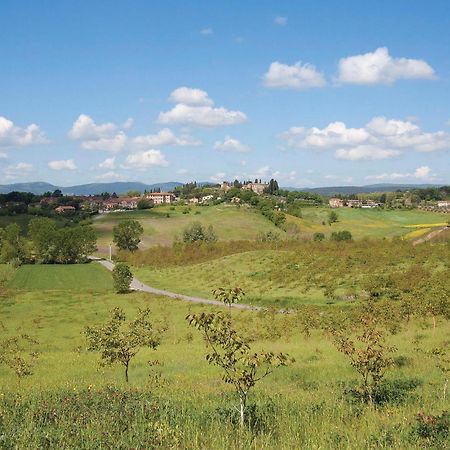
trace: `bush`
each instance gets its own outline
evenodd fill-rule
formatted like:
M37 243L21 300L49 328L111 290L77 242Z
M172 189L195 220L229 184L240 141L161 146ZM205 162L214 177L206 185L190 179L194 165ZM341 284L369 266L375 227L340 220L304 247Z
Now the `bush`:
M182 238L184 243L190 243L203 242L212 243L217 241L217 237L211 224L206 230L199 222L194 222L189 226L184 229Z
M330 239L334 241L348 241L352 240L352 236L351 232L346 230L341 230L343 231L333 232L331 235Z
M117 263L114 268L112 272L113 279L114 283L114 288L117 293L125 293L129 292L131 283L133 278L132 272L127 264L123 263Z
M436 445L438 449L441 442L443 449L450 431L450 415L446 410L440 415L435 416L431 415L427 415L421 412L416 416L416 424L413 430L413 434L427 441L428 444Z
M326 238L325 237L324 233L318 232L314 234L313 239L315 241L322 241Z
M145 198L141 198L138 202L137 205L137 209L142 210L144 210L152 208L153 206L152 202Z

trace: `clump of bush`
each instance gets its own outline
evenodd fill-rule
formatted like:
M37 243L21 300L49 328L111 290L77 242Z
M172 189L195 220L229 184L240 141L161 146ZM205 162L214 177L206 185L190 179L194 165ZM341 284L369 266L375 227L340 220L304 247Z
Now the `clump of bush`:
M341 230L343 231L333 232L331 235L330 239L334 241L348 241L352 240L352 235L350 231L346 230Z
M316 232L313 237L313 240L317 242L323 241L325 238L325 234L320 232Z
M125 293L129 292L131 283L133 278L133 275L128 265L124 263L116 263L116 264L112 272L114 288L117 293Z
M200 242L213 243L217 241L217 236L211 224L205 229L200 222L195 222L190 225L184 229L182 236L183 242L188 244Z
M440 415L428 415L422 412L416 415L416 423L412 431L413 436L418 437L426 441L427 447L430 445L436 446L436 448L445 448L446 442L448 445L448 437L450 434L450 412L445 411Z

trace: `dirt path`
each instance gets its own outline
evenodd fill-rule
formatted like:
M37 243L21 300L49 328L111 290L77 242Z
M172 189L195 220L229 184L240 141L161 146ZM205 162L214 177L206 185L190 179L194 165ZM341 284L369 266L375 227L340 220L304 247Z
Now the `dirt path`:
M134 277L130 286L132 290L140 291L168 297L175 299L179 299L185 301L201 304L207 304L216 306L220 306L224 307L223 303L215 300L211 300L197 297L193 297L181 294L178 294L167 291L154 288L143 283ZM115 265L110 261L93 258L92 259L103 266L108 270L112 271ZM232 307L237 309L254 310L261 310L262 308L245 304L233 304Z
M448 228L449 227L443 227L432 231L423 237L415 240L412 243L413 246L426 242L432 239Z

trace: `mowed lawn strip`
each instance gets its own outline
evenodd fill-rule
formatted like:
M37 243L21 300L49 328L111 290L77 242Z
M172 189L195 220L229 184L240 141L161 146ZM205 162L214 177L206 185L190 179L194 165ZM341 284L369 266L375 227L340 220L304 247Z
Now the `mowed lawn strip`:
M8 284L10 288L26 290L57 290L80 291L95 291L99 292L112 291L112 278L110 272L97 263L89 263L88 264L66 265L26 265L19 267L14 276Z

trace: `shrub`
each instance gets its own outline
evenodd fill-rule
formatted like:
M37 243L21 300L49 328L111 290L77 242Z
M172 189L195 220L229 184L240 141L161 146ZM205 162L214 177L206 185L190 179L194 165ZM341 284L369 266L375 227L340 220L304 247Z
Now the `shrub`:
M131 283L133 278L132 272L127 264L123 263L117 263L114 268L112 272L113 279L114 283L114 288L117 293L125 293L129 292Z
M343 231L333 232L331 235L330 239L334 241L348 241L352 240L352 235L350 231L346 230L341 230Z
M211 224L206 230L199 222L194 222L189 226L184 229L182 238L184 243L190 243L203 242L212 243L217 241L217 237Z
M317 241L322 241L326 238L325 237L324 233L318 232L316 232L313 237L313 240L319 242Z
M133 251L137 250L140 241L140 237L143 232L143 227L138 221L134 220L124 220L123 222L117 225L113 229L113 240L119 249L124 250L128 250Z
M442 449L444 446L450 431L450 415L446 410L440 415L427 415L421 411L416 417L416 423L412 433L422 439L426 440L428 444L435 445L443 444Z

